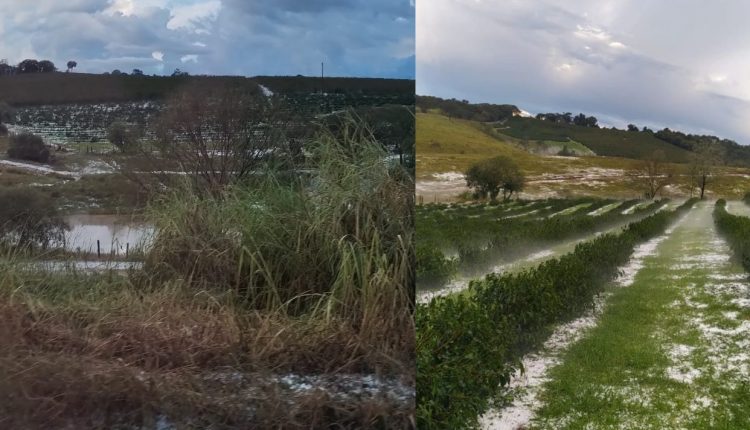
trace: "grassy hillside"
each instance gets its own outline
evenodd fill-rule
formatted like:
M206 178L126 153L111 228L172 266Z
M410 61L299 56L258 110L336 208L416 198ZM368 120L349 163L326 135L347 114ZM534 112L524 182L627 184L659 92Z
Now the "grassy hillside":
M452 119L442 115L430 113L418 113L416 121L417 125L416 140L417 164L417 176L424 179L435 173L452 171L463 172L474 162L499 155L511 157L519 164L524 172L531 175L546 173L565 173L571 168L601 167L608 168L634 168L638 161L623 158L605 157L544 157L529 153L515 146L513 138L506 138L486 132L482 124L471 121Z
M499 132L520 139L529 140L566 142L570 139L579 142L594 151L597 155L621 157L641 159L648 156L656 150L662 150L670 161L680 163L689 161L690 152L659 139L648 133L632 132L599 128L584 127L550 122L531 118L513 117L495 128Z
M462 181L456 181L448 185L429 185L430 181L436 181L435 174L453 172L464 173L472 163L499 155L507 156L515 160L529 179L525 192L537 196L601 196L623 198L637 198L643 195L643 180L637 177L643 161L633 158L607 156L553 157L534 154L521 149L521 139L504 135L493 129L486 123L454 119L435 113L417 113L416 122L417 126L416 139L418 194L428 201L453 200L465 189ZM734 199L741 198L750 186L750 176L746 168L734 167L721 167L716 178L712 179L708 188L710 197L723 196ZM674 162L667 167L675 176L674 183L664 190L663 197L680 197L689 196L687 165ZM675 147L671 147L678 152L667 152L674 159L682 160L690 153ZM641 141L633 145L642 151L646 144ZM657 139L657 145L672 146ZM558 178L542 175L560 175Z

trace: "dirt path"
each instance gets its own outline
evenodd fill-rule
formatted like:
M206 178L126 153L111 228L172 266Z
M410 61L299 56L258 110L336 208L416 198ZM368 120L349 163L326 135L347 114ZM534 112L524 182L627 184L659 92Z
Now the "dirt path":
M730 258L730 249L715 229L711 213L714 205L706 202L700 204L685 216L671 232L640 247L619 283L629 288L613 287L600 315L589 315L588 323L566 329L571 341L554 342L554 336L536 362L545 361L550 365L532 375L536 383L519 389L518 398L526 401L483 417L484 428L501 429L531 428L536 429L710 429L750 429L750 352L750 284L744 270ZM514 415L520 419L509 420Z

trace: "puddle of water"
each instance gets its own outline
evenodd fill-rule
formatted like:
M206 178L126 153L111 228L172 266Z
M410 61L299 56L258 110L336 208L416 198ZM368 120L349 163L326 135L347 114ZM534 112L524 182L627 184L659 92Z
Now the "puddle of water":
M148 247L155 229L151 225L134 221L130 217L115 215L97 215L80 214L64 217L71 229L65 233L65 249L72 252L97 253L97 240L102 255L114 254L119 255L125 255L128 250L131 252Z

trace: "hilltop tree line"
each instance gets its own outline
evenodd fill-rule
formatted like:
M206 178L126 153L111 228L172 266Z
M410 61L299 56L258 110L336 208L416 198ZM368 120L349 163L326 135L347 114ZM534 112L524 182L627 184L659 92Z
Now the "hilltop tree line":
M667 128L653 132L650 128L645 127L639 129L635 124L628 124L627 131L634 132L648 133L661 140L677 147L696 153L700 153L706 150L706 148L712 148L716 153L720 154L719 158L724 162L730 165L750 166L750 147L741 145L735 141L730 139L724 139L711 135L702 135L685 133Z
M570 112L565 112L563 113L543 113L537 114L535 118L539 120L548 121L561 124L574 125L585 127L599 128L597 117L591 116L586 116L585 114L581 113L575 116Z
M11 65L5 60L0 60L0 75L28 74L31 73L47 73L56 72L58 69L52 61L48 60L25 59L16 65ZM67 63L68 71L77 66L76 62L71 60Z
M510 105L506 104L500 105L484 103L476 104L469 103L468 100L447 99L431 96L418 96L416 98L417 109L423 112L431 110L438 110L447 116L453 118L483 122L492 122L503 121L522 112L514 105Z
M16 65L9 64L7 60L0 60L0 76L8 75L39 73L50 73L59 71L52 61L48 60L25 59ZM189 76L189 73L178 68L172 74L173 77L184 77ZM79 64L74 60L69 60L66 65L67 67L66 72L71 72ZM128 75L128 73L115 68L112 72L104 72L105 75ZM134 76L144 76L144 72L136 67L131 74Z

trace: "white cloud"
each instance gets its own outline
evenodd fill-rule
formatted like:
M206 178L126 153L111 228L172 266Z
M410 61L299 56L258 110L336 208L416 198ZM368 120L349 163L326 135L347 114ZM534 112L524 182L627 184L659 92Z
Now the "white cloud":
M149 74L184 66L180 59L187 55L199 55L199 63L190 70L195 73L216 74L315 74L323 60L330 72L343 76L413 77L413 7L404 0L381 0L377 2L362 0L40 0L33 1L0 0L0 57L16 63L26 58L50 59L59 66L72 59L78 62L77 72L99 73L117 68L123 70L138 68ZM397 22L398 17L405 18L409 23Z
M507 0L500 9L492 2L477 2L473 0L421 0L416 8L417 92L478 102L513 103L535 112L567 111L582 112L604 118L615 118L640 125L669 127L691 132L709 131L750 145L750 80L732 78L750 75L750 27L743 21L750 13L750 2L726 0L720 8L708 8L699 0L649 2L647 14L643 5L632 0L546 0L542 2ZM497 53L498 41L502 41L502 54Z
M104 10L104 13L110 15L121 14L125 16L129 16L133 14L134 8L133 0L112 0L108 8Z
M151 55L153 56L151 57L155 59L158 61L162 62L164 58L164 56L163 52L159 51L153 51Z
M106 15L112 16L121 15L126 17L133 16L147 16L149 12L155 9L161 9L166 8L168 4L168 0L109 0L109 6L102 11Z
M207 22L215 21L217 18L222 6L221 0L212 0L205 2L182 6L177 6L172 9L170 19L167 23L167 28L173 30L184 29L190 31L197 32L197 30L205 30L202 26Z
M577 25L574 34L581 38L592 40L607 41L611 39L611 35L606 32L600 28L593 26L587 25L583 26L581 25Z
M191 62L196 63L198 62L198 56L194 54L189 54L181 57L180 60L183 63Z

